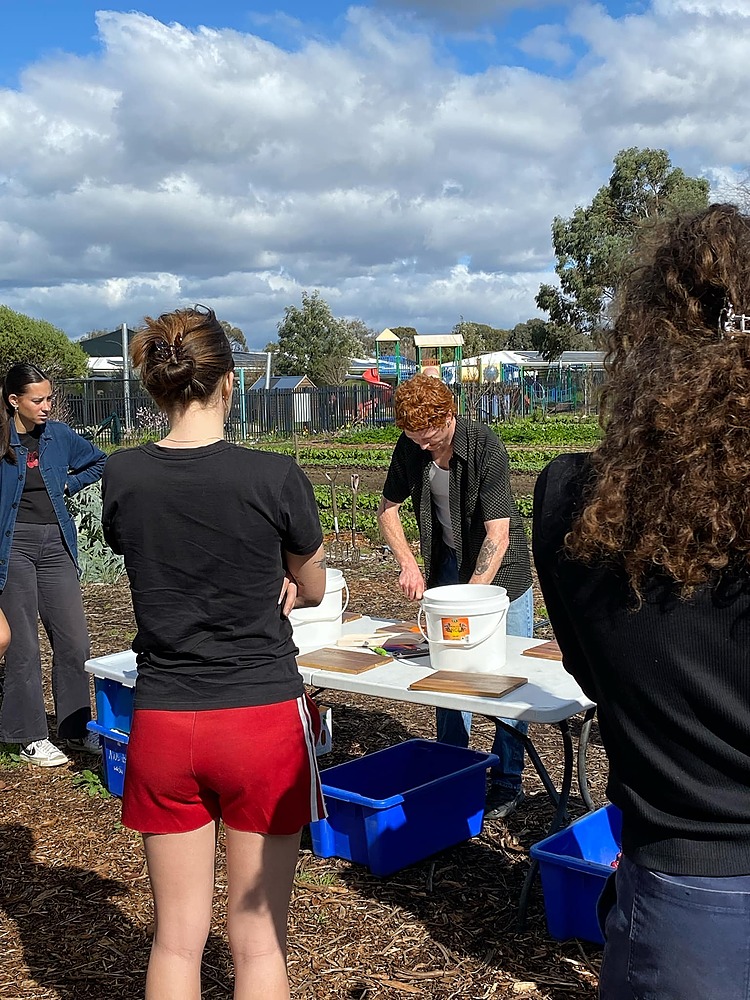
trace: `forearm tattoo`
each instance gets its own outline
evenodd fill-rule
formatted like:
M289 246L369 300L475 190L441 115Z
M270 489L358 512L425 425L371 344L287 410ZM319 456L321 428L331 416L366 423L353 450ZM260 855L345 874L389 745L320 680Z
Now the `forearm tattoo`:
M489 538L485 538L480 550L474 572L477 575L484 575L490 568L498 548L498 544Z

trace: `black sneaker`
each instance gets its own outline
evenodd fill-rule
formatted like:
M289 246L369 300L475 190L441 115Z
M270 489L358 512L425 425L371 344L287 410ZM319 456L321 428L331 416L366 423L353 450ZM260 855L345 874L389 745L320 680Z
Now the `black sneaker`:
M99 735L89 731L83 738L65 740L65 744L69 749L94 755L99 755L101 752L100 740Z
M517 791L498 785L490 785L486 797L484 818L490 820L503 819L512 814L524 800L525 796L522 788Z

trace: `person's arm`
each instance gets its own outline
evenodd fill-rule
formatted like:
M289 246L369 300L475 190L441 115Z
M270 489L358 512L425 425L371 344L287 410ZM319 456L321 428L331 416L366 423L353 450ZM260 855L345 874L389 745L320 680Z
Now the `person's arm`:
M102 478L107 457L105 453L95 445L78 434L70 428L62 424L69 437L68 446L69 450L68 459L69 474L66 479L65 488L66 495L72 496L87 486L98 481Z
M495 577L501 565L509 544L509 518L502 518L485 522L486 536L482 544L472 576L469 580L469 584L492 584Z
M322 543L314 552L303 555L283 551L284 564L287 571L278 604L283 604L283 612L286 616L295 608L317 607L325 597L326 575L326 558Z
M425 589L425 581L410 545L407 541L399 515L400 504L388 500L382 495L377 513L380 531L386 543L390 548L400 567L399 586L406 597L413 600L421 600Z

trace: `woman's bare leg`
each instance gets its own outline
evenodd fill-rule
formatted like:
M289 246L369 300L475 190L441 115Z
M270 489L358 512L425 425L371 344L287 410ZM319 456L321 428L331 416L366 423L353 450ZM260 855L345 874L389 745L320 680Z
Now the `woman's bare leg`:
M155 906L155 931L146 980L146 1000L199 1000L201 994L200 973L202 955L210 928L214 887L216 839L216 825L212 822L198 830L182 834L144 834L144 843Z
M246 833L226 828L226 844L228 875L228 932L235 970L235 1000L290 1000L286 963L286 935L288 911L293 879L299 852L300 833L290 836L268 836L256 833Z

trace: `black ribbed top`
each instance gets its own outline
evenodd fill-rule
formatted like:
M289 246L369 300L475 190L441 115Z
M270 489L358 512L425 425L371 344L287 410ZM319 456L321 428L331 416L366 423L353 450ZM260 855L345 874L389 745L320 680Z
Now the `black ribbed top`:
M618 565L588 566L562 555L563 540L572 523L590 468L586 455L564 455L552 462L539 477L534 496L534 557L550 620L564 657L564 665L598 707L600 731L610 764L608 796L623 812L623 850L633 862L666 873L715 877L750 874L750 575L699 590L688 600L678 598L669 580L658 576L650 581L638 610L624 571Z

